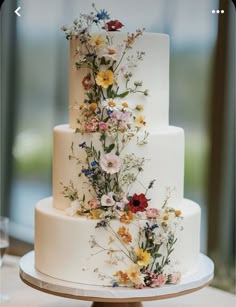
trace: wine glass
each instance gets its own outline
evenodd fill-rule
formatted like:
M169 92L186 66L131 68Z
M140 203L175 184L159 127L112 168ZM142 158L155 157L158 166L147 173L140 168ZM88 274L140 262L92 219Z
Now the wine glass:
M0 269L2 268L3 262L3 258L6 251L9 246L8 228L9 220L7 217L0 216ZM1 288L0 297L0 303L5 301L9 300L9 297L6 295L2 294L2 290ZM3 283L1 281L1 287ZM1 276L1 280L3 277L4 276Z

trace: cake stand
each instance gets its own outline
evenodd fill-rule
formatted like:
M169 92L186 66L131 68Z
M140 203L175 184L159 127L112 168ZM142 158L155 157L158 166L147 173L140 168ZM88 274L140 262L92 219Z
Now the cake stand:
M31 251L20 259L20 276L23 282L36 289L47 293L68 298L89 301L93 301L92 307L142 307L141 302L146 301L165 299L179 296L199 290L209 284L213 280L214 264L207 256L200 254L198 268L197 272L184 276L179 284L175 285L170 284L159 288L153 288L137 289L121 287L109 287L95 286L69 282L53 278L38 271L36 269L34 265L34 251Z

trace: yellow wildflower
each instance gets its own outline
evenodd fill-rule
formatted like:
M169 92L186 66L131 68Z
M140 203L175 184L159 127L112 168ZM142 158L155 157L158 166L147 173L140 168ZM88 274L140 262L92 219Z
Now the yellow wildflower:
M94 209L90 211L91 218L94 219L98 219L100 216L102 212L102 210L100 209Z
M127 102L123 102L122 105L124 108L128 108L128 103Z
M143 105L142 104L138 104L137 106L136 104L136 110L139 111L143 111L144 109Z
M169 216L168 215L164 215L163 218L163 220L167 221L169 218Z
M81 110L85 108L86 106L86 104L85 103L81 103L79 106L80 111Z
M136 255L138 259L137 264L140 266L146 266L150 263L151 257L150 253L147 253L149 252L143 250L142 248L138 248L136 251Z
M108 88L108 86L113 84L114 75L112 71L111 70L107 70L105 71L99 71L96 77L96 81L97 85L102 86L104 88Z
M100 35L92 35L89 41L90 45L93 46L98 47L102 47L105 43L105 42L104 38Z
M133 282L135 284L139 284L143 283L142 277L140 273L140 269L138 265L137 264L133 264L132 267L131 265L127 271L127 275L131 282Z
M112 100L111 99L108 103L109 106L111 107L115 107L116 106L116 102Z
M135 118L135 122L136 126L141 128L142 127L146 125L145 118L145 116L143 115L139 115Z

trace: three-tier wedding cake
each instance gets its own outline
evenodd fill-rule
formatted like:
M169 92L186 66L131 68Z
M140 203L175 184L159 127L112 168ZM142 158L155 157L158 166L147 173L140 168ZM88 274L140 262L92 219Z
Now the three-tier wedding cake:
M53 131L53 197L41 200L36 206L35 217L35 265L37 270L52 277L73 282L95 285L137 287L158 287L168 283L178 283L182 275L192 273L197 269L200 237L200 207L194 202L183 197L184 161L184 133L183 129L169 125L169 37L165 34L148 33L138 30L134 33L126 33L119 30L124 26L117 20L110 20L109 14L104 10L95 10L94 13L81 15L80 19L75 20L72 27L63 29L70 44L69 125L56 126Z

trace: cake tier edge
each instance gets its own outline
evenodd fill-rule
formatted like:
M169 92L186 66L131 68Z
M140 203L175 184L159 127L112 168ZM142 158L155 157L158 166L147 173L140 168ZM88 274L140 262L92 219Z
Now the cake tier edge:
M99 220L88 219L84 217L71 217L67 215L63 211L53 208L52 201L52 197L41 200L37 205L35 211L35 263L36 269L43 273L52 277L67 281L92 285L111 286L111 281L115 272L122 270L128 264L122 261L117 263L109 261L109 251L101 250L94 243L95 239L100 246L107 246L108 242L113 236L104 229L95 228ZM182 224L183 230L178 233L175 247L170 259L172 264L172 270L187 274L194 272L197 268L200 249L200 219L201 211L198 204L188 199L183 199L177 206L182 213L183 219ZM138 235L138 226L129 224L127 227L132 235L134 242ZM118 227L122 226L119 220L114 220L112 226L113 230L117 231ZM144 224L148 220L139 222Z

